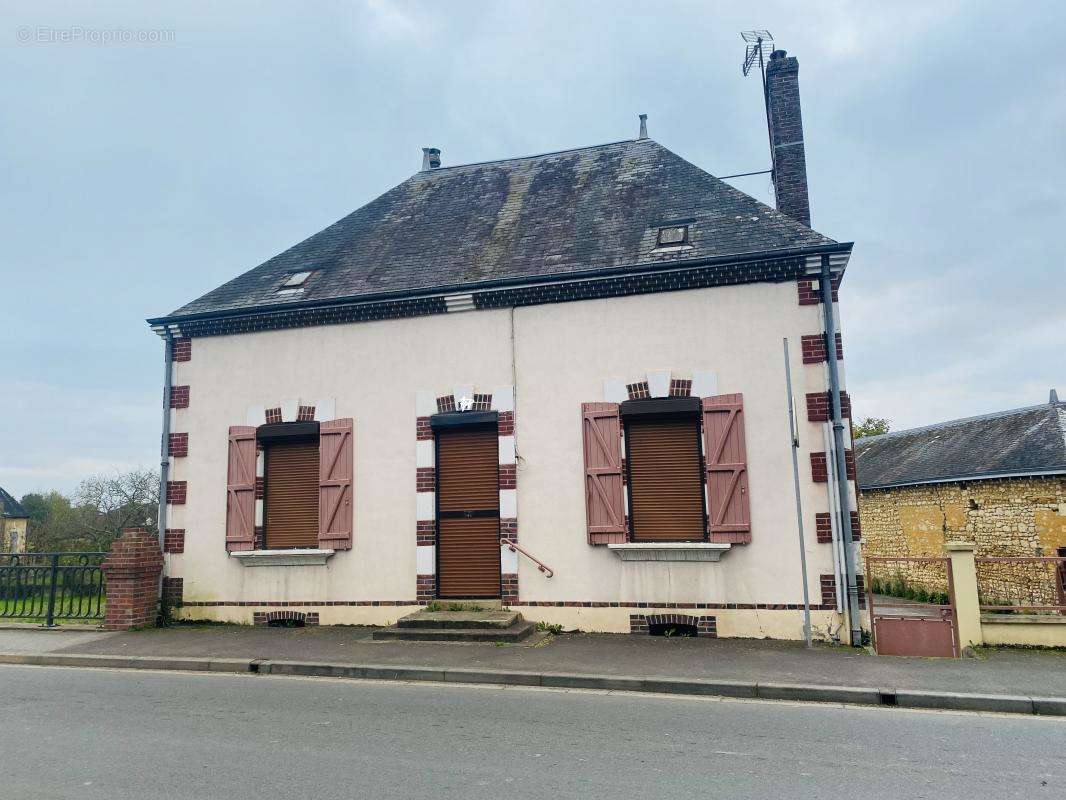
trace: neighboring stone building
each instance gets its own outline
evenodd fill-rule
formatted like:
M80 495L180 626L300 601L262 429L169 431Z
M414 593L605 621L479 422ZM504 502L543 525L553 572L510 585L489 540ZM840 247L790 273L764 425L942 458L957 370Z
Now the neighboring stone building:
M862 536L865 556L943 556L945 542L955 540L974 542L977 557L1066 555L1066 408L1053 391L1047 404L957 420L921 428L863 438L855 442ZM1010 604L1062 604L1062 571L1051 565L983 565L978 570L983 601ZM900 565L899 573L908 583L934 592L946 589L942 570L918 564ZM884 566L871 577L884 576Z
M0 552L24 552L26 547L28 522L28 516L20 504L7 491L0 487Z

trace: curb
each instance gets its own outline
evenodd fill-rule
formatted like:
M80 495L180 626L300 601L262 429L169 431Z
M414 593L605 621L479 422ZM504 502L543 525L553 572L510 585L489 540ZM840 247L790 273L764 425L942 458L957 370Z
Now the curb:
M0 653L0 664L181 671L429 682L550 687L825 703L922 709L1024 714L1046 716L1066 716L1066 698L1011 695L993 695L844 686L761 683L739 681L686 679L655 676L646 677L469 669L458 669L368 664L324 663L247 659L69 654Z

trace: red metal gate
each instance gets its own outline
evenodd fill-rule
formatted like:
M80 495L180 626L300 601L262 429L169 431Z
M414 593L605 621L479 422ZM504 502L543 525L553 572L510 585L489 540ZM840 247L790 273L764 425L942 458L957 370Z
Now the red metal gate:
M880 655L890 655L936 657L959 657L958 626L950 563L950 559L934 557L872 557L866 559L866 583L874 649ZM893 583L877 579L879 566L905 563L921 565L938 574L942 568L947 603L942 602L943 596L935 602L917 599L913 596L895 596L890 588L889 593L873 591L875 586L881 588L903 586L903 582ZM903 594L898 588L894 594Z

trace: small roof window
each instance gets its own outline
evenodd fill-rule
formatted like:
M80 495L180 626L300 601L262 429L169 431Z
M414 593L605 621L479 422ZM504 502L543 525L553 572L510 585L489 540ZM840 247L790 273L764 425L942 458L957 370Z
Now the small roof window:
M310 270L297 272L289 276L287 280L282 284L282 288L302 287L312 273Z
M657 246L664 247L684 245L688 242L688 225L674 225L659 228L657 240Z

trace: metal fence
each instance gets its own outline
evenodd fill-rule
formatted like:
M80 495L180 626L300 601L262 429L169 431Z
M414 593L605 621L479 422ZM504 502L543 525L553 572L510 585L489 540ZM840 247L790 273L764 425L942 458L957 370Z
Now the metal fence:
M1002 613L1043 613L1066 614L1066 557L984 557L975 559L980 606L981 612Z
M58 552L54 553L0 553L0 618L37 622L52 626L57 619L76 620L96 620L104 618L105 604L105 584L101 564L107 552Z

